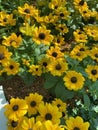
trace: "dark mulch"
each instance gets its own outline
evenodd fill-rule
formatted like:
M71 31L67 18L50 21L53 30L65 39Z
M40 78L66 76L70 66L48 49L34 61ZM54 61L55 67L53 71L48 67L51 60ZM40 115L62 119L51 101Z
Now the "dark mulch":
M27 86L24 81L20 76L14 76L14 77L8 80L5 80L1 83L0 84L4 85L3 86L3 88L6 100L9 101L12 97L17 98L15 97L24 98L26 95L27 97L30 93L34 93L36 92L42 95L43 95L43 96L46 102L47 101L51 99L51 96L49 94L48 90L47 90L43 87L44 81L45 80L41 77L38 77L34 80L30 86Z

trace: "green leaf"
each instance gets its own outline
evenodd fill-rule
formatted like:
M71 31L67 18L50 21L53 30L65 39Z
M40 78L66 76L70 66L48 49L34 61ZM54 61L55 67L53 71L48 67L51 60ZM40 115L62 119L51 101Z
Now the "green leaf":
M47 89L49 89L55 86L58 81L59 77L51 75L52 74L47 74L45 77L46 81L45 79L44 87Z
M88 109L90 105L90 100L88 95L87 94L83 94L84 106Z
M59 81L61 82L58 82L55 88L55 91L56 97L60 98L62 96L62 92L66 91L65 90L65 87L63 81Z

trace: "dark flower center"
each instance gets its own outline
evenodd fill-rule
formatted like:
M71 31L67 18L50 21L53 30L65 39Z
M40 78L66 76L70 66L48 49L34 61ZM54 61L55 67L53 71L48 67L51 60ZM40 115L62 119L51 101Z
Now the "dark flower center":
M31 128L27 129L30 130L34 130Z
M97 73L97 70L93 70L90 72L94 75L98 74Z
M77 82L77 78L76 77L72 77L71 80L72 83L76 83Z
M14 42L18 43L14 40L12 40L11 39L10 44Z
M4 55L1 51L0 56L0 60L4 59Z
M61 65L59 64L57 64L55 68L57 69L55 70L61 70Z
M43 66L46 67L47 66L47 62L43 62Z
M82 5L80 6L84 5L84 0L81 0L79 3L79 5Z
M60 43L60 39L57 39L57 43Z
M61 27L60 28L63 32L63 27Z
M55 8L56 9L59 7L56 5Z
M86 12L88 11L83 11L84 14L88 13Z
M43 40L45 39L45 34L44 33L40 33L39 36L40 39Z
M64 13L61 12L60 15L62 17L64 17Z
M49 113L48 112L45 116L46 121L47 120L51 120L52 119L52 115Z
M57 55L57 52L53 52L52 55L53 57L57 57L58 53Z
M15 67L12 65L10 65L9 68L12 69Z
M24 12L26 13L30 13L30 10L29 9L25 9Z
M16 111L20 108L19 107L18 105L14 105L12 109L14 110L12 111Z
M4 22L8 22L6 21L9 19L5 18L3 20Z
M96 52L95 57L98 58L98 54Z
M80 130L80 128L76 127L72 130Z
M35 107L36 106L36 102L34 101L33 100L30 104L31 107Z
M59 104L57 104L58 109L61 105Z
M75 55L80 56L81 56L81 53L79 52Z
M80 48L80 51L85 51L85 49L84 48Z
M12 128L13 127L17 127L18 123L18 122L13 120L11 123Z
M65 117L65 113L63 111L62 113L62 117Z

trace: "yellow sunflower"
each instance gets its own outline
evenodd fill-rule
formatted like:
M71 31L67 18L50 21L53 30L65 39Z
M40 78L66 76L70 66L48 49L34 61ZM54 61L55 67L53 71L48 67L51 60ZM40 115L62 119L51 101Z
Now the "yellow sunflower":
M30 116L34 114L37 114L39 107L39 106L43 101L42 102L43 97L40 95L36 93L32 94L30 94L30 95L25 97L25 99L28 105L28 115Z
M62 35L56 35L58 36L54 36L53 44L56 46L62 47L60 46L64 44L65 44L64 37L60 36Z
M24 24L24 25L19 28L20 32L21 32L26 35L29 36L33 36L34 28L35 30L35 25L31 26L27 23Z
M11 55L12 55L12 53L8 51L8 49L4 46L0 45L0 63L3 63L1 62L7 59L10 59Z
M25 117L24 116L23 122L21 124L20 130L40 130L41 126L42 126L42 123L40 121L36 122L34 117L29 118Z
M53 122L53 124L57 123L58 125L60 122L60 118L62 117L62 113L60 112L59 111L58 107L56 106L51 105L53 104L47 103L46 104L42 104L40 105L38 111L39 109L39 113L40 115L36 117L36 120L39 121L43 122L49 120Z
M0 26L12 25L13 27L16 23L16 19L13 19L13 14L7 14L5 11L1 11L0 14Z
M23 7L19 6L18 8L18 12L23 16L25 16L26 19L30 18L31 16L34 17L38 16L38 10L32 5L28 5L30 4L25 3Z
M26 101L22 99L17 98L15 99L16 98L11 98L10 103L5 105L5 112L4 112L6 116L8 119L16 121L20 119L19 118L23 117L27 112L28 106L26 103Z
M63 79L64 81L65 87L67 87L67 89L76 91L82 88L84 84L85 79L84 78L81 73L74 71L67 71L66 74Z
M93 47L89 52L89 56L94 60L97 62L98 62L98 48L97 47Z
M14 33L13 33L8 37L4 37L5 40L3 40L2 44L7 46L11 46L15 48L19 47L22 41L22 37L20 35L18 36Z
M87 34L90 38L91 37L96 41L98 41L98 25L86 25L85 27L84 25L84 30Z
M17 62L11 59L10 59L5 63L3 64L5 72L8 74L6 75L13 75L17 74L20 70L19 65L21 65Z
M50 63L50 58L46 57L44 57L38 61L38 64L42 66L42 72L44 73L49 71L48 66Z
M48 57L51 59L56 60L54 59L64 58L64 53L61 52L59 47L57 46L53 47L52 45L50 48L50 49L47 50L46 55Z
M76 9L78 10L82 8L86 8L84 7L88 8L87 2L83 0L74 0L73 4L74 4Z
M69 55L73 58L75 59L79 59L77 60L81 61L86 57L87 57L89 53L88 52L88 47L85 46L85 44L81 43L77 45L72 49L72 50Z
M48 65L48 68L51 74L55 76L62 76L63 74L64 73L65 73L68 68L68 66L65 60L61 59L57 59L59 60L50 61L52 62Z
M20 118L20 119L16 121L12 120L8 120L7 125L8 129L6 130L20 130L20 127L22 122L22 118Z
M77 43L87 43L87 36L85 32L78 29L74 31L73 34L74 38Z
M54 9L52 10L59 8L57 7L63 6L63 8L66 4L66 1L64 0L51 0L53 1L49 2L49 5L48 5L50 9Z
M70 13L65 6L61 6L59 7L55 10L54 11L60 20L62 19L67 20L68 20Z
M92 80L92 81L96 81L98 78L98 66L96 65L87 65L87 68L84 70L87 72L88 76L88 78Z
M41 76L42 72L42 66L40 65L30 65L29 70L29 72L33 75Z
M69 31L66 25L67 24L62 24L64 23L60 24L56 24L55 30L56 29L62 34L67 33Z
M38 29L36 26L32 40L36 43L38 44L42 44L41 43L46 45L50 45L50 44L52 41L53 40L53 36L50 34L50 30L48 30L47 31L46 26L42 25L44 26L40 26Z
M66 127L65 125L66 130L88 130L90 125L89 122L84 122L82 118L82 117L79 116L75 117L77 118L71 117L67 120L66 121Z
M52 105L56 105L58 108L60 112L65 111L66 111L67 104L60 99L56 98L52 101Z
M64 128L60 125L51 123L53 122L49 120L47 121L46 121L42 124L41 129L42 130L64 130Z

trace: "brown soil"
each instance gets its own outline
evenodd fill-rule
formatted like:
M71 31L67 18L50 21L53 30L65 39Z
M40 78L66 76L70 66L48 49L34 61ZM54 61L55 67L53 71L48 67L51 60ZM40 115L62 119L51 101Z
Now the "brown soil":
M23 79L19 76L15 76L11 79L7 80L5 80L1 83L0 84L3 85L3 88L6 100L9 101L12 97L17 98L15 97L24 98L26 95L27 97L30 93L34 93L36 92L42 95L43 95L43 96L45 100L46 101L50 100L51 96L49 94L48 90L47 90L44 88L43 87L44 79L41 77L37 77L30 86L28 86L24 83Z

